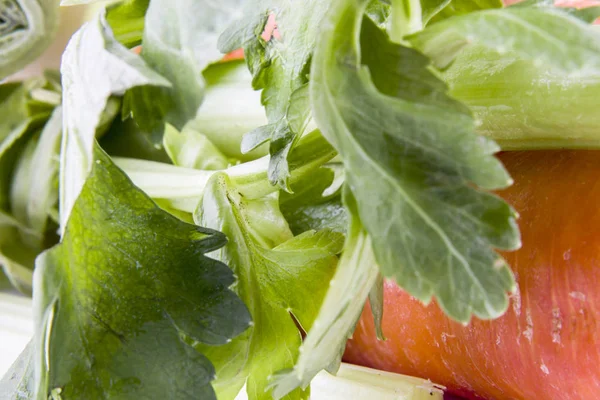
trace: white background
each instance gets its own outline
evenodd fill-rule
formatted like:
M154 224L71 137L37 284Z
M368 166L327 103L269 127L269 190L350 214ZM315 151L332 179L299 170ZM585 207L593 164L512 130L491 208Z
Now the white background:
M33 321L31 299L14 292L0 292L0 379L25 347L33 335Z

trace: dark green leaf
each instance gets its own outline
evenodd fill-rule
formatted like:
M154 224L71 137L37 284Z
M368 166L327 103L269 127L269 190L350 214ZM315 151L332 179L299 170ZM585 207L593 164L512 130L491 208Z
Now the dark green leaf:
M424 56L415 50L392 43L384 32L369 20L365 18L362 25L361 34L361 63L368 67L372 82L380 93L402 99L410 102L423 103L444 108L449 107L459 112L469 114L468 108L461 104L450 99L446 93L446 84L428 70L429 60Z
M345 233L347 226L347 218L345 209L342 204L340 192L336 191L328 196L323 194L333 184L335 175L332 169L323 167L305 176L291 186L294 193L280 192L280 208L293 233L298 234L310 230L330 229L337 232Z
M101 146L106 152L112 156L136 158L137 159L156 161L164 163L170 163L171 161L160 141L147 131L143 131L132 118L128 118L124 120L116 118L106 133L99 142Z
M208 359L189 345L189 339L212 345L224 344L247 328L250 320L245 306L228 288L234 281L233 275L227 266L205 256L227 243L225 237L217 232L183 223L160 209L142 192L97 148L92 170L74 206L61 243L38 258L35 274L36 346L40 353L36 357L37 390L39 398L47 398L53 391L66 399L123 399L142 398L215 399L210 382L214 377L214 370Z

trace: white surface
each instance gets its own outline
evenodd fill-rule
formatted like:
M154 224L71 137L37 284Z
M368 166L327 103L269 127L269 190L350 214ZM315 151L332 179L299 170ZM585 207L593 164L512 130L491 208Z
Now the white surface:
M15 293L0 292L0 378L2 377L25 347L33 335L33 325L32 306L31 299Z

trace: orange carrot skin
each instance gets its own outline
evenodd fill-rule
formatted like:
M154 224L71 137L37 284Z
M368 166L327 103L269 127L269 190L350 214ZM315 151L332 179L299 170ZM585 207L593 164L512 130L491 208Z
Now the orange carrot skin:
M371 313L366 307L353 338L347 345L345 361L385 370L424 377L446 386L454 393L471 399L576 400L600 398L600 151L530 151L502 153L500 157L516 182L513 186L499 194L519 211L523 245L519 251L503 254L514 271L518 285L518 292L512 295L510 307L505 315L493 321L474 320L467 326L448 320L435 302L425 306L413 299L392 282L385 283L383 329L388 341L378 341L375 336Z

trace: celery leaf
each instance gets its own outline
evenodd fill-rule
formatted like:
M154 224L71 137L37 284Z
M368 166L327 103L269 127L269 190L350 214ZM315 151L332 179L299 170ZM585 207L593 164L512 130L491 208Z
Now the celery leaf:
M272 399L267 388L270 376L278 370L292 367L296 361L302 340L300 332L295 321L306 331L310 329L326 293L337 262L336 254L340 252L344 235L327 230L306 232L294 238L278 208L276 193L260 199L251 200L241 195L226 174L218 173L211 178L195 216L196 223L224 232L229 239L228 244L213 254L220 260L227 263L239 279L233 290L247 303L254 322L253 327L230 344L207 353L216 365L223 365L216 370L219 378L215 383L218 393L220 388L225 391L239 390L245 382L249 400ZM289 394L286 399L308 399L308 391L296 390Z
M64 398L100 398L123 399L140 398L215 399L210 382L214 377L214 368L206 357L191 346L192 340L216 346L226 343L246 329L251 321L246 308L228 287L235 282L233 275L227 266L205 255L226 244L226 238L221 233L181 222L160 209L115 166L106 154L96 147L93 168L74 206L61 243L38 257L34 279L36 287L34 303L37 324L35 365L37 398L46 398L57 392Z
M316 121L323 134L338 150L346 168L346 182L356 199L359 215L371 239L375 256L384 276L392 278L412 295L427 303L434 295L441 307L454 319L465 322L474 314L481 318L493 318L502 314L508 305L507 291L515 289L511 270L493 248L514 249L520 246L515 211L499 198L485 191L506 187L512 183L508 174L493 155L498 149L495 143L475 134L473 118L457 102L449 97L432 75L428 77L426 62L408 69L409 73L388 74L388 87L404 89L383 93L377 85L379 72L387 70L379 65L362 63L358 38L362 34L370 35L364 42L379 41L385 33L377 29L361 29L366 2L339 1L324 23L323 36L315 53L311 78L311 95ZM423 57L413 50L411 58L402 55L409 50L390 43L367 51L378 52L378 64L392 64L399 71Z

